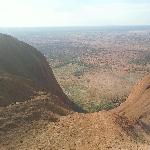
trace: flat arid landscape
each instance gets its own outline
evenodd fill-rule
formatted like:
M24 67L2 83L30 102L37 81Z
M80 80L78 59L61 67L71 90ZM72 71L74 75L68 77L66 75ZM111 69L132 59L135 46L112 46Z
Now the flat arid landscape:
M149 48L150 44L150 26L121 27L106 27L64 28L53 28L17 29L5 29L5 32L13 35L37 48L39 50L45 55L49 63L52 68L54 73L57 80L61 86L65 94L73 101L85 109L86 111L91 112L99 111L103 109L111 109L117 106L121 103L125 101L129 94L133 85L140 79L146 75L150 72L150 52Z

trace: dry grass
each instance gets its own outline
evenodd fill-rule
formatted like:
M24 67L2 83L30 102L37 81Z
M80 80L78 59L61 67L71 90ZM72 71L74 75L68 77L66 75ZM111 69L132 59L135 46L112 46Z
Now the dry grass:
M115 103L115 106L117 106L126 99L129 94L131 90L131 88L136 82L139 79L144 75L143 73L131 72L114 71L108 69L94 68L86 68L85 66L85 71L83 75L77 76L76 77L74 73L78 68L82 67L83 68L84 67L76 64L69 64L58 68L54 68L53 70L56 77L63 90L69 97L71 99L78 104L88 111L94 111L93 104L94 102L94 105L101 105L102 103L113 102Z

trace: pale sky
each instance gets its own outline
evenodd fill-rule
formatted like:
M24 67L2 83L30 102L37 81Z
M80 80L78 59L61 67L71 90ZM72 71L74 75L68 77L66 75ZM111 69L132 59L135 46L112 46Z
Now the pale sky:
M41 27L48 26L93 26L116 25L150 25L150 0L0 0L0 27L38 27L43 26Z

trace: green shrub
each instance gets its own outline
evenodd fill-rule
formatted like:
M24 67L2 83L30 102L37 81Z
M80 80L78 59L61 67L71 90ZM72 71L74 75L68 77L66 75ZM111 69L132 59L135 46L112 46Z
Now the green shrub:
M75 74L73 75L78 77L84 74L84 67L80 66L82 67L77 68L74 72L73 74Z
M92 101L91 105L88 110L90 112L98 112L104 110L109 110L114 108L115 106L113 102L108 102L104 101L106 102L101 102L100 104L96 104L93 102Z

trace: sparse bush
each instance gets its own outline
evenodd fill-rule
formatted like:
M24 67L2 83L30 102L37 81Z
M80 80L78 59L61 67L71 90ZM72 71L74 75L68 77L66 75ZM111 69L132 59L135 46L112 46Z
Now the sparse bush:
M90 112L98 112L104 110L109 110L114 108L115 106L113 102L108 102L104 101L106 102L102 102L99 104L97 104L93 102L92 101L91 105L88 110Z
M138 58L134 59L129 62L129 63L133 64L131 63L138 65L147 66L145 65L150 64L150 52L143 52Z
M77 68L74 72L74 76L77 76L78 77L84 74L84 68L82 66L81 68Z

